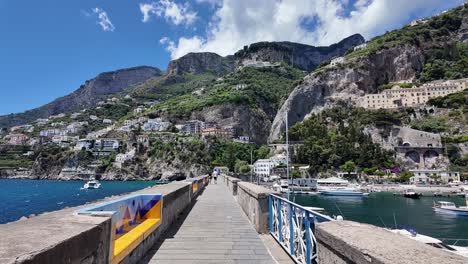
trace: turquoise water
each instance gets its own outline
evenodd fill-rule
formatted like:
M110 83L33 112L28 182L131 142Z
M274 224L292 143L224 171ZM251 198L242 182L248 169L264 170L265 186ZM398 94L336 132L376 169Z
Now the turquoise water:
M340 197L301 195L292 196L291 200L301 205L320 207L324 208L329 215L343 215L345 219L360 222L367 223L383 227L395 228L395 223L398 226L402 226L414 228L419 233L431 236L436 238L463 239L468 239L468 217L455 216L436 213L432 210L433 201L441 200L454 202L458 205L465 205L464 199L457 197L423 197L420 199L410 199L388 193L373 193L366 197ZM468 241L460 241L456 244L468 246ZM456 240L443 240L449 244L453 244Z
M67 207L77 206L109 196L125 193L142 189L156 184L154 182L148 181L114 182L101 182L101 188L96 190L79 190L86 182L74 181L65 182L63 181L37 180L8 180L2 179L0 182L0 224L17 220L23 216L57 210Z

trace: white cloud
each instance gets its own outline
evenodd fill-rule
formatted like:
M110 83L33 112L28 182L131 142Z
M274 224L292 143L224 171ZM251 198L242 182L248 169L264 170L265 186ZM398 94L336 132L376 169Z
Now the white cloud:
M158 2L144 3L139 3L140 10L143 15L142 22L148 22L151 16L153 15L157 17L164 17L168 21L176 25L184 24L189 25L193 24L197 17L197 13L190 10L188 3L182 4L178 4L169 0L159 0Z
M352 1L346 0L241 0L220 0L222 2L215 11L204 36L197 35L190 37L184 36L175 41L167 40L166 44L172 58L177 58L189 52L211 51L223 55L232 54L243 46L257 41L279 41L283 40L299 42L314 45L328 45L336 42L354 33L361 33L364 37L369 38L399 27L408 22L415 13L421 17L433 15L439 11L461 4L465 0L358 0L354 2L351 11L345 8ZM317 23L311 28L306 27L303 22L316 21ZM200 2L218 2L215 0L196 0Z
M113 32L115 29L115 27L110 20L106 12L102 9L98 7L97 7L92 10L94 14L98 15L98 19L97 23L101 26L104 31L109 31Z

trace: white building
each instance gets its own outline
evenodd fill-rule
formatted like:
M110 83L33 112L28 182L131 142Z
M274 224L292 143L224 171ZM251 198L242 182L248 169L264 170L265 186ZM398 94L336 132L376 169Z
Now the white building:
M131 120L125 120L124 122L124 126L128 126L129 127L134 126L134 127L138 125L138 120L134 119L129 119Z
M260 159L258 160L253 164L254 168L254 172L257 176L266 177L270 177L272 173L272 169L282 164L286 165L286 158L283 156L276 156L278 157L274 157L267 159Z
M413 175L410 179L410 183L415 184L425 184L434 182L438 181L443 183L458 182L460 181L460 174L461 173L452 171L434 170L409 170Z
M90 150L92 147L92 140L84 139L79 139L76 144L74 150L78 151L83 150Z
M59 129L48 129L40 131L40 136L47 137L52 137L58 135L66 135L66 132L63 131Z
M146 131L165 131L169 128L170 124L171 123L167 122L161 121L161 119L149 119L143 126L143 130Z
M110 119L103 119L103 123L106 124L111 124L114 122Z
M116 155L115 162L114 161L114 166L119 167L117 168L122 168L123 163L127 161L129 161L133 159L135 155L135 149L132 149L132 150L128 152L123 154L121 153Z
M95 150L100 151L117 151L120 146L120 144L118 140L116 139L110 139L104 138L106 139L102 139L96 140L94 147Z

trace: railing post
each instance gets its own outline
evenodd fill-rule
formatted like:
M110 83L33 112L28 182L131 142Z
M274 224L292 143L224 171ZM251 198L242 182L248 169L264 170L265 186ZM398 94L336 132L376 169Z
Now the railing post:
M290 253L293 257L294 255L294 233L293 216L293 206L290 202L289 204L289 229L290 235L289 239L290 245Z
M312 254L311 247L312 245L311 240L310 227L310 223L309 212L305 210L304 214L306 237L306 264L311 264L311 258Z
M269 198L269 226L270 232L271 232L275 231L273 229L273 197L270 193Z
M279 198L277 203L278 203L277 207L278 213L278 238L280 242L283 242L282 225L282 217L281 213L282 209L282 202Z

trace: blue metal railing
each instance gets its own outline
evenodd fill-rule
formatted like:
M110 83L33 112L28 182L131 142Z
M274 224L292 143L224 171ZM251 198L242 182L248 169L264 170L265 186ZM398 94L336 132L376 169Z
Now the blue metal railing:
M277 241L288 253L292 257L296 263L308 264L317 263L317 251L315 235L315 223L330 221L334 220L327 216L314 211L309 210L299 205L281 197L271 194L269 195L269 228L271 234Z

